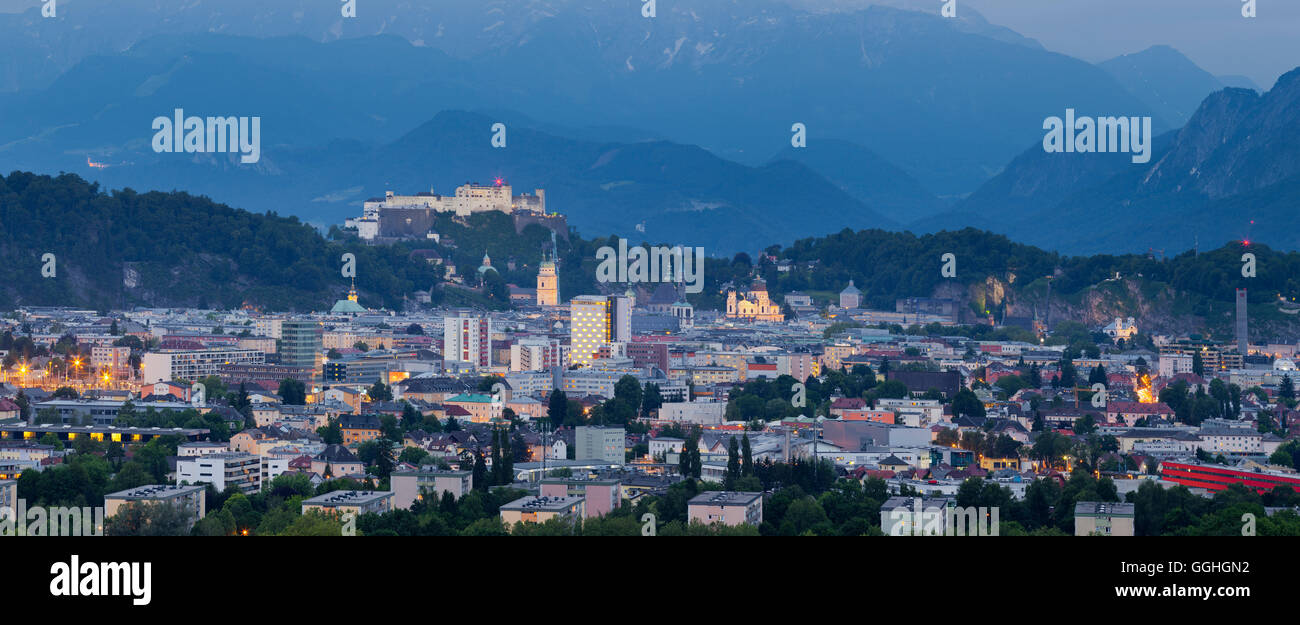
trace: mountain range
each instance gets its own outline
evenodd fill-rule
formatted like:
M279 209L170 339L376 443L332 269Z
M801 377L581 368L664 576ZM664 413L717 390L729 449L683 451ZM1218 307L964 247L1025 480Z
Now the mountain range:
M358 212L360 201L388 190L413 192L504 176L520 188L547 188L549 205L584 232L688 243L708 237L707 248L719 255L849 227L909 228L919 231L975 225L1069 253L1191 247L1197 238L1180 213L1189 202L1123 196L1148 187L1115 183L1105 192L1121 208L1104 212L1072 196L1137 171L1125 159L1038 153L1043 119L1071 107L1085 113L1152 116L1158 156L1171 147L1185 123L1238 125L1203 107L1205 96L1251 82L1239 77L1212 77L1171 48L1160 46L1093 65L1052 51L965 8L957 20L855 0L827 4L797 0L680 0L660 4L655 18L642 17L639 3L560 0L365 1L354 19L344 19L332 4L312 1L198 0L176 4L144 0L78 0L61 7L59 19L43 20L35 10L0 19L0 170L72 171L108 186L187 190L257 211L275 210L324 226ZM196 115L249 115L263 118L263 158L253 166L222 155L152 153L150 120L177 108ZM1109 220L1087 238L1051 225L1065 206ZM1287 138L1245 142L1235 160L1266 162ZM1270 193L1249 184L1205 192L1213 202L1244 202L1241 192ZM488 150L488 128L500 121L510 129L507 149ZM797 122L808 128L807 148L791 147L791 127ZM1206 152L1191 150L1176 163L1198 167Z
M351 139L370 140L376 125L392 125L391 138L419 124L400 113L417 105L425 112L422 122L441 109L514 109L558 125L642 128L752 166L761 163L790 143L790 125L803 122L812 134L853 142L884 156L941 196L965 194L996 172L1037 134L1044 112L1072 106L1146 114L1151 110L1110 75L1092 64L1046 51L1037 42L977 22L873 5L853 10L809 12L781 0L680 0L662 4L655 18L642 18L638 4L587 0L449 0L424 4L396 0L369 0L354 21L340 17L326 2L197 1L165 6L151 0L80 0L55 21L31 13L0 17L0 33L8 35L0 86L57 102L70 73L122 85L126 94L169 96L192 108L221 101L264 112L290 111L297 126L285 129L286 137L316 127L351 129ZM39 115L40 129L91 123L104 111L94 103L75 98L75 114ZM281 39L341 43L388 34L409 43L404 51L390 46L296 46ZM206 53L241 55L258 62L256 67L207 65ZM205 100L182 99L182 86L172 81L192 81L208 88ZM211 34L252 36L231 44L210 44ZM142 64L154 64L148 84L132 71ZM338 105L369 95L366 111Z
M1018 240L1077 253L1110 252L1121 248L1136 252L1135 244L1174 252L1199 246L1218 247L1228 240L1263 241L1286 250L1300 248L1300 217L1294 209L1300 199L1300 72L1300 68L1281 76L1274 87L1263 95L1249 89L1227 88L1207 96L1182 129L1156 137L1150 163L1133 165L1125 154L1047 154L1039 144L1028 149L996 177L950 211L913 226L923 230L950 228L957 224L987 225Z

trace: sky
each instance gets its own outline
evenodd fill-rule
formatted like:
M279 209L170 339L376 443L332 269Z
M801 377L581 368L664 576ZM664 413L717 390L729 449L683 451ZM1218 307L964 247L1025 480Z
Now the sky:
M1285 72L1300 66L1300 0L1255 0L1256 18L1242 17L1243 0L956 0L959 17L963 6L976 10L992 23L1002 25L1039 41L1045 48L1094 63L1162 44L1175 48L1213 75L1245 74L1266 90ZM877 3L935 12L948 0L788 0L796 5L833 7L856 6ZM42 0L0 0L0 12L14 12L40 6ZM56 0L60 4L74 4L76 0Z
M991 23L1002 25L1039 41L1046 48L1094 63L1163 43L1176 49L1213 75L1246 75L1267 90L1280 75L1300 65L1300 0L1256 0L1256 18L1242 17L1242 0L957 0L959 15L962 5L975 9ZM908 4L921 6L940 5L942 0L907 0Z

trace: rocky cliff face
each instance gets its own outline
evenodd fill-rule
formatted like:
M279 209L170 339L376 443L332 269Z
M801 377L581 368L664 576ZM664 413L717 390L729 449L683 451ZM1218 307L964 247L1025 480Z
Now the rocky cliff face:
M1249 89L1228 88L1209 95L1182 129L1156 137L1150 164L1131 164L1125 154L1047 154L1036 144L949 213L929 220L926 227L949 227L973 216L984 216L982 226L1015 239L1072 254L1162 249L1171 254L1190 248L1197 242L1211 247L1251 235L1250 220L1260 226L1253 238L1281 248L1295 248L1300 221L1292 200L1300 191L1300 67L1282 76L1270 91L1261 96Z

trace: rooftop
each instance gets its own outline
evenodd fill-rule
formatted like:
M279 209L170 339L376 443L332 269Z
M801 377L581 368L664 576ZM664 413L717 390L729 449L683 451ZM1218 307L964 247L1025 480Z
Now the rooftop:
M756 492L714 491L702 493L692 498L687 504L692 505L746 506L761 498L764 493Z
M174 485L147 485L104 495L106 499L143 500L171 498L205 490L205 486L199 485L182 486Z
M1121 503L1095 502L1090 502L1083 501L1075 503L1075 516L1111 516L1130 517L1134 516L1135 504Z
M500 510L523 511L548 511L563 512L575 505L584 501L583 497L575 496L555 497L527 496L501 506Z
M360 505L371 503L392 497L394 493L390 491L371 491L342 490L331 492L302 501L304 506L311 505L325 507Z

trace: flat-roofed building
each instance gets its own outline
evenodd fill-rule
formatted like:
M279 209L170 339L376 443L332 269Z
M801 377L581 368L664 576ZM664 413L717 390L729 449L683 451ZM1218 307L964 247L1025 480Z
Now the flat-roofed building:
M49 409L57 411L62 423L70 425L103 426L113 425L127 400L77 398L79 399L51 399L33 404L33 413ZM144 412L151 406L158 411L171 411L178 412L194 408L191 404L177 401L160 401L156 402L137 402L132 403L137 413Z
M323 494L303 501L302 508L303 513L313 510L327 514L341 514L352 513L358 515L369 513L381 514L391 511L394 493L390 491L374 491L340 490Z
M548 478L540 482L540 495L544 497L580 497L585 499L585 517L604 516L620 506L622 497L620 481L611 479L578 479Z
M196 484L211 483L218 492L224 492L227 488L234 487L247 494L255 492L261 487L261 462L259 457L251 454L230 452L183 458L178 458L176 465L177 484Z
M195 441L181 444L177 446L177 455L180 457L190 457L201 456L219 453L224 453L230 451L226 444L204 441Z
M682 424L719 425L724 421L726 402L664 402L659 410L658 416L659 420Z
M626 436L625 429L621 427L591 426L576 426L574 459L598 459L613 464L623 464L626 459Z
M191 515L191 523L201 520L206 514L205 507L206 487L199 485L148 485L104 495L105 517L114 517L122 507L142 503L166 503L184 507Z
M408 509L418 500L425 498L440 500L446 492L450 492L458 500L473 489L472 471L450 471L423 469L415 471L394 472L390 478L391 489L394 494L393 506L397 508Z
M1135 504L1099 502L1090 502L1082 501L1075 504L1075 536L1097 535L1118 536L1134 536Z
M145 442L161 436L182 436L190 440L202 439L210 433L208 429L198 428L120 427L96 425L92 426L39 424L31 425L22 422L0 425L0 440L38 440L48 433L53 433L60 441L73 442L79 437L87 437L100 442Z
M124 377L130 370L129 358L132 348L124 346L97 346L91 348L91 364L96 368L109 370L114 377Z
M0 509L5 508L16 508L17 502L17 484L16 480L0 480Z
M221 348L189 350L170 350L146 353L143 357L140 372L142 380L146 383L181 379L194 381L207 376L218 375L223 365L238 364L265 364L265 353L252 349Z
M310 369L315 376L320 370L324 359L323 350L323 328L319 322L311 320L283 320L280 325L281 339L279 353L281 365L303 369Z
M585 517L585 501L583 497L566 496L562 497L528 496L501 506L500 511L501 520L509 527L517 523L542 523L557 517L568 518L580 518Z
M478 368L489 368L493 366L491 339L493 330L491 317L478 317L460 316L444 318L443 351L444 360L467 362Z
M931 497L927 498L908 496L895 496L887 499L880 509L881 527L885 534L891 536L936 535L946 535L951 511L954 506L954 499L945 497Z
M717 523L732 526L744 524L752 525L756 527L762 523L762 492L709 491L695 496L688 503L688 518L690 522L698 521L706 525Z

